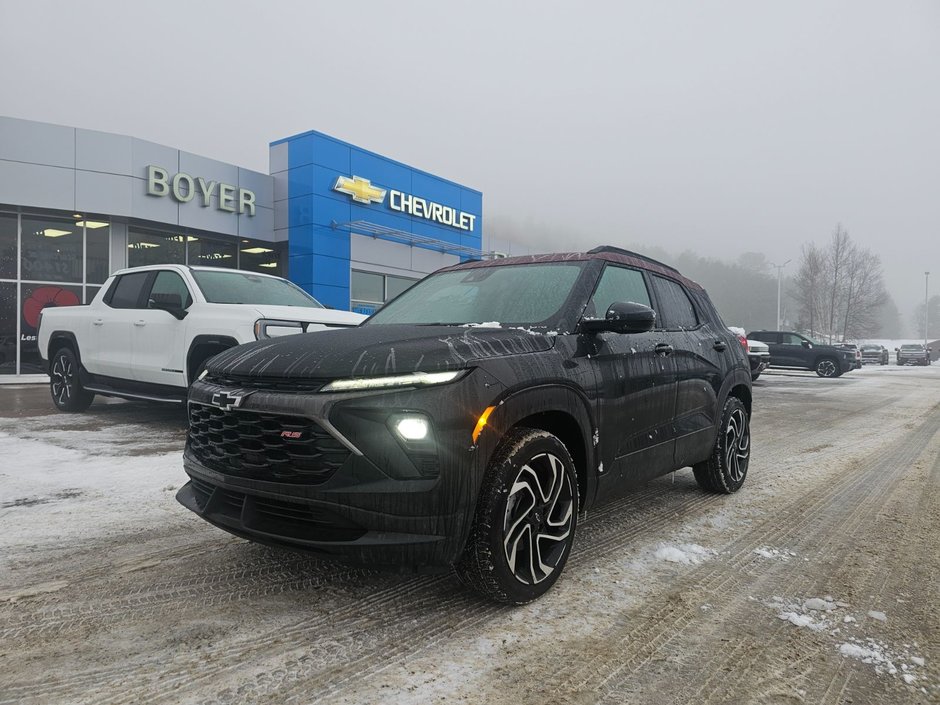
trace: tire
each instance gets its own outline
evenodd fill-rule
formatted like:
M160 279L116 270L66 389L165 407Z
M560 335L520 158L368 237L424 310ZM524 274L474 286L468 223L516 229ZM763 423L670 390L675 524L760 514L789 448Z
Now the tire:
M815 370L818 376L826 378L832 378L839 377L842 373L839 368L838 361L832 358L826 357L827 358L822 358L816 363Z
M82 412L88 409L93 401L95 394L84 389L81 385L79 377L79 364L76 354L68 347L63 347L58 349L50 362L50 390L53 402L60 411L72 413Z
M463 584L496 602L518 605L532 601L549 590L564 569L575 536L579 502L577 477L573 462L564 444L555 436L545 431L526 428L515 428L506 435L490 462L483 482L473 523L465 549L454 570Z
M735 397L729 397L722 411L718 436L710 458L693 466L693 472L696 480L701 488L709 492L728 494L736 492L743 484L746 479L751 449L749 419L746 409L741 400Z

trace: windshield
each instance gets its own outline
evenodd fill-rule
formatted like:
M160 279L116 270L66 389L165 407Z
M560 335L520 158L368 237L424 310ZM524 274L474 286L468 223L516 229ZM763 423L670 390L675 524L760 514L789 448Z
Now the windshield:
M907 350L918 351L923 349L923 345L906 344L901 346L901 350Z
M880 352L881 351L881 347L880 346L870 345L864 345L866 346L862 346L861 350L864 351L876 351Z
M208 303L229 304L277 305L324 308L319 302L294 284L279 278L244 272L192 270L193 275Z
M583 263L526 264L485 267L444 272L431 276L417 284L374 314L367 323L385 324L460 325L476 323L509 326L553 326L560 316L561 310L582 270Z

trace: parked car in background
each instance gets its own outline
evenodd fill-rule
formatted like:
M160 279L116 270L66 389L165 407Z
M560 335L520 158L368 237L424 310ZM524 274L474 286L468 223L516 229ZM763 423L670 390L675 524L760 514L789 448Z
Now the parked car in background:
M61 411L80 412L88 408L97 395L183 403L189 386L210 357L239 344L271 337L357 326L366 316L326 308L296 285L278 277L237 270L176 265L157 265L120 270L109 278L89 305L48 308L41 311L38 338L39 352L48 365L53 402Z
M749 340L746 336L744 329L736 327L729 327L729 330L734 334L741 344L748 356L752 381L756 381L762 372L770 366L770 357L769 348L765 343L755 340Z
M496 601L520 605L546 593L562 572L575 538L579 517L592 506L681 467L691 466L698 484L708 492L731 493L743 486L750 456L751 378L742 347L725 327L705 291L671 267L617 248L603 247L588 252L472 261L440 270L390 301L359 328L257 342L214 356L189 392L190 427L183 463L190 480L177 492L177 500L203 519L237 536L375 567L399 570L454 570L465 584Z
M873 344L861 345L862 364L869 364L887 365L889 362L889 352L887 348L881 345Z
M755 331L747 335L748 340L758 340L765 343L769 346L772 367L795 368L813 370L821 377L838 377L846 372L856 369L857 363L856 352L836 346L820 343L802 334L788 331Z
M853 343L841 343L836 346L844 349L853 351L856 361L855 369L861 369L863 364L861 351L858 345Z
M905 344L897 349L896 357L898 365L919 365L926 366L931 364L930 349L921 344Z

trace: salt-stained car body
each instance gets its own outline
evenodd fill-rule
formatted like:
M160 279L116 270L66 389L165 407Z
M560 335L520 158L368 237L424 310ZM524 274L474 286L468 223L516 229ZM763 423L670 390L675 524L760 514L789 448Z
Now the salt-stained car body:
M402 570L455 569L463 581L495 600L518 604L538 597L554 583L567 560L579 517L590 507L676 468L692 465L699 483L710 492L735 492L745 480L750 450L751 375L742 347L725 328L703 289L666 265L613 247L595 251L464 263L437 272L392 301L359 328L262 341L230 350L209 361L205 376L194 383L189 397L190 431L183 461L190 480L177 494L178 501L204 519L235 535L367 565Z
M88 408L96 394L182 403L189 385L210 357L242 343L278 336L356 326L367 317L355 313L327 309L300 288L279 277L231 269L174 265L156 265L120 270L110 277L89 305L42 309L37 343L41 354L48 364L53 402L63 411L82 411Z

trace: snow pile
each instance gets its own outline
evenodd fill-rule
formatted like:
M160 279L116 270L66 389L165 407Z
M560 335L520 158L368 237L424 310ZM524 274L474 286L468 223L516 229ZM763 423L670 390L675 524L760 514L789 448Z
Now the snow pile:
M462 327L472 328L476 327L493 328L501 328L501 322L491 321L490 322L470 323L462 324L461 328Z
M794 552L764 546L756 549L752 552L764 558L786 561L791 557L796 556Z
M654 555L657 560L688 565L697 565L709 559L715 553L697 544L681 544L676 546L663 544L658 547Z
M926 675L918 670L925 667L925 658L916 652L919 648L916 642L898 647L891 647L873 638L860 634L863 625L856 615L843 613L851 604L827 596L788 600L776 595L762 603L775 611L778 618L802 629L807 629L822 635L840 636L836 648L843 658L851 659L873 666L877 674L901 679L906 685L927 686ZM871 610L866 613L869 618L867 625L872 627L887 620L885 612Z

